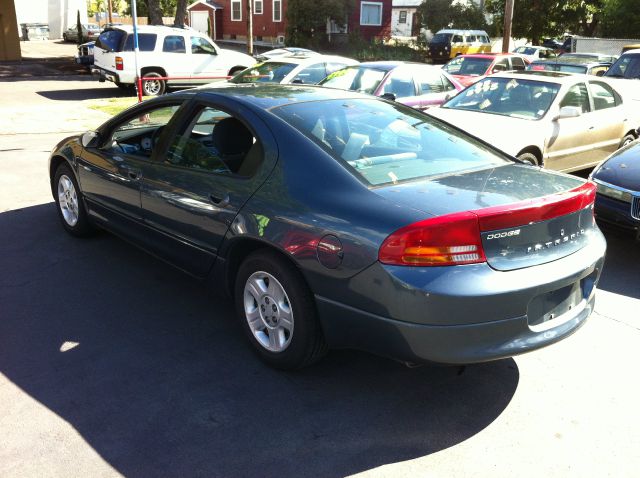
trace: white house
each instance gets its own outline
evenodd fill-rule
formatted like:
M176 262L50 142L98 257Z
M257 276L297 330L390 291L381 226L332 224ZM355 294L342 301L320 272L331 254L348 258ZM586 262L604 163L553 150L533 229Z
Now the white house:
M87 6L87 0L15 0L15 6L17 21L18 25L25 23L39 23L48 24L49 28L49 38L54 39L62 38L62 33L77 23L77 13L80 12L80 19L82 23L88 23Z
M391 29L391 35L394 37L416 37L420 31L420 20L417 10L424 0L393 0L392 6Z

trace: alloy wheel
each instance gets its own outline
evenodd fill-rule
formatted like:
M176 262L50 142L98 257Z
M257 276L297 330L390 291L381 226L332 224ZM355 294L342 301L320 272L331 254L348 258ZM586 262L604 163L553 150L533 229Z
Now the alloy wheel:
M58 201L61 212L64 219L67 224L72 227L77 224L79 216L79 211L78 196L72 181L66 174L59 177L58 186Z

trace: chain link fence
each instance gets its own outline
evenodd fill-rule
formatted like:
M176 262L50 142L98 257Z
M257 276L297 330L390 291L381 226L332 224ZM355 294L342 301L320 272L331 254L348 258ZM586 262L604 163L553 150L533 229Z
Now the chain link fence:
M624 45L640 43L640 39L607 39L599 38L577 37L573 37L572 44L572 51L580 53L597 53L615 55L620 55L620 54Z

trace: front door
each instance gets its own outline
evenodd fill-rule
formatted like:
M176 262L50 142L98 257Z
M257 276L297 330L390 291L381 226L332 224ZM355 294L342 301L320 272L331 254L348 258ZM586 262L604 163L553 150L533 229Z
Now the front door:
M215 47L205 38L193 36L191 39L191 54L190 56L192 83L208 83L216 80L213 79L202 79L202 77L224 77L228 74L227 65L219 56Z
M142 218L140 192L143 166L150 161L155 142L161 132L182 104L181 100L161 104L125 118L104 132L104 137L99 147L86 149L78 161L79 179L83 193L88 202L89 213L98 219L111 224L115 227L121 226L126 228L125 223L140 222Z

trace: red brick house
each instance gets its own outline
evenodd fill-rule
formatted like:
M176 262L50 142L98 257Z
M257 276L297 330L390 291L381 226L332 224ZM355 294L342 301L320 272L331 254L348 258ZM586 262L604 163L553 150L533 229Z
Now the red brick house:
M246 40L246 14L247 0L196 0L188 7L189 15L189 24L195 29L207 33L215 40ZM343 33L357 31L366 39L391 36L391 24L392 0L356 0L355 8L349 19L346 31L332 22L328 26L332 33ZM255 41L275 45L284 44L287 24L286 17L287 0L253 0L253 32Z

